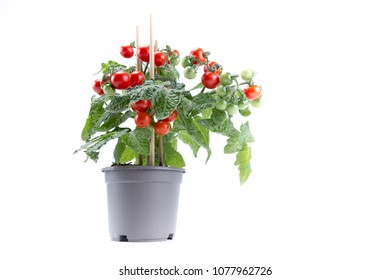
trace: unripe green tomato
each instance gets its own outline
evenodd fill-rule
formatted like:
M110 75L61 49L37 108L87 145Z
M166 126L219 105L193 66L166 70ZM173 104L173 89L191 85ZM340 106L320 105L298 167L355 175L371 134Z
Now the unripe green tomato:
M231 74L227 72L220 75L220 81L221 85L226 86L227 86L231 85L233 81L231 77Z
M227 106L226 110L229 115L233 115L237 113L239 111L239 107L235 104L231 104Z
M188 79L193 79L197 76L197 72L196 71L193 67L189 66L187 66L184 71L184 76Z
M223 86L218 86L217 91L216 89L216 93L217 95L222 97L226 95L227 92L225 87Z
M111 84L105 84L103 87L103 91L107 96L111 96L115 95L115 90L114 88L109 85Z
M262 98L257 98L259 99L256 99L252 101L251 100L251 105L256 108L257 108L261 107L262 103Z
M192 65L190 58L187 56L183 58L181 63L184 69L185 68L189 66L193 66Z
M250 81L252 78L253 74L252 70L248 69L246 69L242 71L241 74L241 78L246 81Z
M221 99L218 101L217 100L216 107L218 110L225 110L227 107L227 102L225 100Z
M248 108L248 107L250 103L247 99L242 99L244 100L239 101L238 106L240 110L244 110L244 109Z
M170 59L170 64L174 66L175 66L179 65L181 60L180 61L180 57L176 56L178 57L174 57Z

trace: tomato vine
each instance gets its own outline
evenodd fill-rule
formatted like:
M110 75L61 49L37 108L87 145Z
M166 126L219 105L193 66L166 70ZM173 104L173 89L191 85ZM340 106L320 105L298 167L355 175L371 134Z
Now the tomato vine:
M134 59L138 56L141 61L141 67L138 72L136 67L123 65L111 60L101 64L101 69L98 73L102 77L93 81L93 90L98 94L92 97L88 117L83 128L81 138L85 143L75 152L84 151L88 158L96 162L99 158L100 148L110 141L117 139L117 143L114 149L114 165L131 164L143 165L154 164L180 168L185 166L184 159L178 150L178 140L190 147L196 158L201 147L207 151L206 163L211 156L210 139L210 132L218 133L228 138L223 151L227 154L237 154L234 164L238 166L241 185L245 182L252 171L250 166L251 154L250 144L255 141L247 122L241 124L239 129L234 128L233 117L237 114L247 117L251 115L250 104L257 108L261 105L262 88L255 84L253 78L255 73L247 68L238 75L229 73L217 62L209 60L210 53L198 47L182 58L177 50L167 46L154 52L156 70L154 79L149 79L149 46L143 46L136 49L134 42L120 47L120 54L127 59ZM186 89L185 84L180 81L180 74L177 68L181 64L185 78L196 79L201 67L203 72L198 85L191 89ZM150 151L157 151L153 155Z

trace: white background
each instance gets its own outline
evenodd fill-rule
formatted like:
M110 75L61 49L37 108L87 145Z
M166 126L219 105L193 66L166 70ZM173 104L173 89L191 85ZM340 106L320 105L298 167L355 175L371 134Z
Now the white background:
M0 279L126 279L117 273L122 266L165 267L177 266L210 269L214 266L271 266L274 272L270 279L390 279L389 213L390 105L389 77L390 73L389 11L385 1L190 1L33 1L0 1L0 89L1 94L0 125L1 186L0 191ZM101 62L111 59L126 63L118 51L119 46L135 39L135 25L139 23L144 44L148 41L148 18L150 10L154 14L155 34L161 45L169 44L185 54L194 48L201 47L212 52L212 58L224 65L226 70L236 73L249 66L257 71L256 81L263 86L265 102L262 108L253 112L250 122L256 141L253 145L253 174L243 188L239 185L233 157L223 155L224 138L212 137L213 157L204 167L205 152L195 159L185 150L187 169L182 188L176 237L172 242L132 244L111 242L107 232L105 187L101 168L111 163L110 150L104 149L99 163L83 163L84 156L71 154L81 144L80 133L88 112L92 82ZM237 277L220 277L220 279L241 279ZM205 276L192 279L213 279Z

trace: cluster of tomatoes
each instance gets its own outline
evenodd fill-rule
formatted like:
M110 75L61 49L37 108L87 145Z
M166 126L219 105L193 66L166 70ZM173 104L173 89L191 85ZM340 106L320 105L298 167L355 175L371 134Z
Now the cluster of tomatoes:
M202 84L205 88L212 89L216 88L220 82L220 78L219 76L222 70L221 66L215 62L209 62L207 65L207 58L208 53L205 53L202 48L198 48L191 51L189 55L182 59L182 65L185 69L184 70L184 76L188 79L194 79L197 75L197 70L199 66L204 65L204 73L201 79Z
M94 91L100 95L114 96L116 90L123 90L134 87L138 85L142 85L145 79L145 75L140 71L134 71L130 73L123 71L119 71L112 74L108 74L104 76L104 79L98 79L94 81L93 86ZM135 113L135 124L140 128L144 128L149 127L152 123L152 115L151 100L140 100L129 105ZM160 67L166 65L167 63L175 66L181 63L178 50L165 49L164 51L155 51L154 56L155 66ZM171 128L170 123L176 119L177 113L175 109L168 118L158 121L153 125L156 133L161 136L167 134ZM149 46L145 46L137 48L137 57L142 61L148 63L150 58ZM124 58L132 58L135 53L133 43L125 46L121 46L120 53Z
M131 73L124 71L119 71L115 73L106 75L104 80L98 79L94 81L93 88L96 93L100 95L106 94L106 95L110 96L114 95L116 89L120 90L124 90L130 87L134 87L142 84L145 79L145 75L140 71L135 71ZM169 52L156 51L154 54L155 66L159 67L163 66L168 63L177 66L180 62L179 52L176 50L169 50ZM145 46L137 48L137 55L140 60L144 62L149 62L149 46ZM125 58L132 58L134 55L134 43L129 45L121 46L120 51L121 55Z
M126 89L130 87L134 87L138 85L142 85L142 84L145 79L145 77L143 73L139 71L135 71L130 73L123 71L119 71L111 74L106 75L105 79L98 79L94 81L93 88L96 93L100 95L106 94L108 96L113 96L116 89L121 90Z
M151 107L151 100L140 100L130 105L133 111L136 113L135 120L137 127L141 128L145 128L150 126L152 122ZM161 120L157 121L154 125L154 129L157 134L161 136L165 135L169 132L171 127L170 122L174 121L177 117L177 112L175 109L168 118Z
M247 86L241 90L237 81L237 75L232 75L228 72L222 73L222 66L215 62L208 60L208 53L206 53L200 48L192 50L189 55L181 59L178 51L169 47L159 51L154 51L154 58L155 66L159 69L168 64L176 66L181 62L184 69L184 76L189 79L194 79L197 75L198 68L203 66L204 72L201 78L201 82L204 87L211 90L215 93L216 100L216 108L220 110L226 110L229 115L233 115L239 111L247 109L250 103L255 107L260 106L261 87L253 84L253 74L251 70L247 69L241 72L241 77ZM104 75L102 79L98 79L94 81L93 88L97 94L102 95L113 96L116 90L123 90L143 84L145 77L144 73L140 71L134 71L130 73L123 71L118 71L114 73ZM152 124L153 118L153 112L152 105L150 100L140 100L129 105L136 114L134 119L137 127L142 128L148 127ZM154 129L158 135L166 135L170 130L170 122L174 121L177 116L177 112L173 111L169 117L163 120L157 121L154 125ZM148 63L150 58L150 51L149 46L143 46L136 49L137 57L143 62ZM120 47L120 54L125 58L131 58L135 55L134 47L134 43Z
M260 107L260 99L262 91L261 87L253 84L253 73L250 69L246 69L241 72L240 76L244 80L247 85L243 90L238 86L237 82L235 86L233 83L237 80L237 75L232 76L230 73L224 73L220 75L220 85L216 89L216 95L218 96L216 106L217 109L222 110L226 110L229 115L233 115L242 110L246 110L250 104L254 107Z
M240 111L247 109L250 103L255 107L259 107L260 105L261 87L253 84L253 78L254 74L249 68L242 71L240 76L245 82L243 83L247 85L242 91L236 81L238 75L232 75L227 72L222 74L222 66L215 62L207 60L208 53L205 53L200 47L191 51L190 55L183 58L182 65L184 68L184 76L189 79L194 79L197 75L198 68L203 65L204 73L201 78L201 82L204 87L215 91L217 98L216 108L220 110L226 110L230 116ZM236 82L235 86L233 82Z

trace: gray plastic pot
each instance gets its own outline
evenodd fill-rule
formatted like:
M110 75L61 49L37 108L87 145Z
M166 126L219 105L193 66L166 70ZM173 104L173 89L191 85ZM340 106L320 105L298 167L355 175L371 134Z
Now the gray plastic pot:
M180 189L184 169L172 168L156 166L114 166L101 169L105 175L105 179L107 186L108 216L110 237L114 241L142 242L151 241L160 241L172 239L175 233Z

